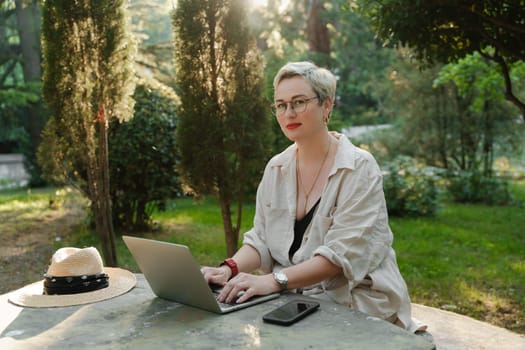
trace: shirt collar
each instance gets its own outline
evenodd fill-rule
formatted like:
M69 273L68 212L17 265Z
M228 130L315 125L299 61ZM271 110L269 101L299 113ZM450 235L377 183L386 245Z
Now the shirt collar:
M338 149L335 158L334 164L331 170L330 175L334 174L338 169L347 168L351 170L355 169L356 153L356 148L345 135L335 132L330 133L338 139ZM295 167L296 144L294 143L282 152L274 157L271 162L271 167L281 167L283 172L288 172L292 167Z

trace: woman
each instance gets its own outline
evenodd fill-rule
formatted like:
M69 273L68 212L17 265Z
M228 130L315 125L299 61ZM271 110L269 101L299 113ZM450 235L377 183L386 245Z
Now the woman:
M380 170L374 158L367 152L352 145L344 135L329 131L327 126L334 104L337 79L328 71L308 62L294 62L281 67L274 80L274 110L282 131L294 144L268 162L257 193L254 227L244 235L243 245L231 259L226 259L220 267L204 267L203 272L208 282L225 285L218 299L229 303L241 291L246 292L236 301L240 303L255 295L263 295L287 289L295 290L311 296L328 299L389 321L410 331L416 331L417 327L411 318L410 301L406 285L399 271L392 245L393 236L389 226ZM258 269L266 274L250 274Z

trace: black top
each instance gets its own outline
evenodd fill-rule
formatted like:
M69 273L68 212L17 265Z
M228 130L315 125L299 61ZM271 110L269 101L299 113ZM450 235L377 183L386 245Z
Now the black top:
M300 246L305 232L313 217L314 212L320 201L320 197L315 204L301 220L295 220L294 229L294 239L292 244L289 250L289 255L290 259L291 259Z

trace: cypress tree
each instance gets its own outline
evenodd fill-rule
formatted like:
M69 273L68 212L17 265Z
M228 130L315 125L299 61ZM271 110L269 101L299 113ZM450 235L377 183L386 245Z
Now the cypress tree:
M131 68L134 47L130 38L123 0L46 0L43 4L42 33L43 59L43 97L52 114L51 120L46 126L43 136L43 146L39 151L39 157L44 169L60 168L65 176L77 184L89 199L97 231L100 237L104 258L108 266L117 266L117 260L111 210L107 146L107 133L108 123L111 118L127 119L132 115L133 103L131 96L134 87Z
M263 63L248 25L244 0L179 0L173 15L175 37L176 81L181 103L178 111L179 123L177 139L181 156L180 170L182 179L195 195L212 194L218 197L221 208L228 256L233 255L237 249L242 213L242 203L247 192L258 180L269 150L269 108L263 97Z

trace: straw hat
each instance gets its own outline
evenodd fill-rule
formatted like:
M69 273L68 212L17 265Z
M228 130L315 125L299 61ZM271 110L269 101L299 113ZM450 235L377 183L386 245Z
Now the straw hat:
M132 289L136 283L136 278L134 274L126 270L118 268L103 267L102 259L97 249L92 247L82 249L68 247L57 250L53 256L44 280L26 286L9 294L9 301L15 305L40 308L49 307L60 307L86 304L101 301L121 295Z

